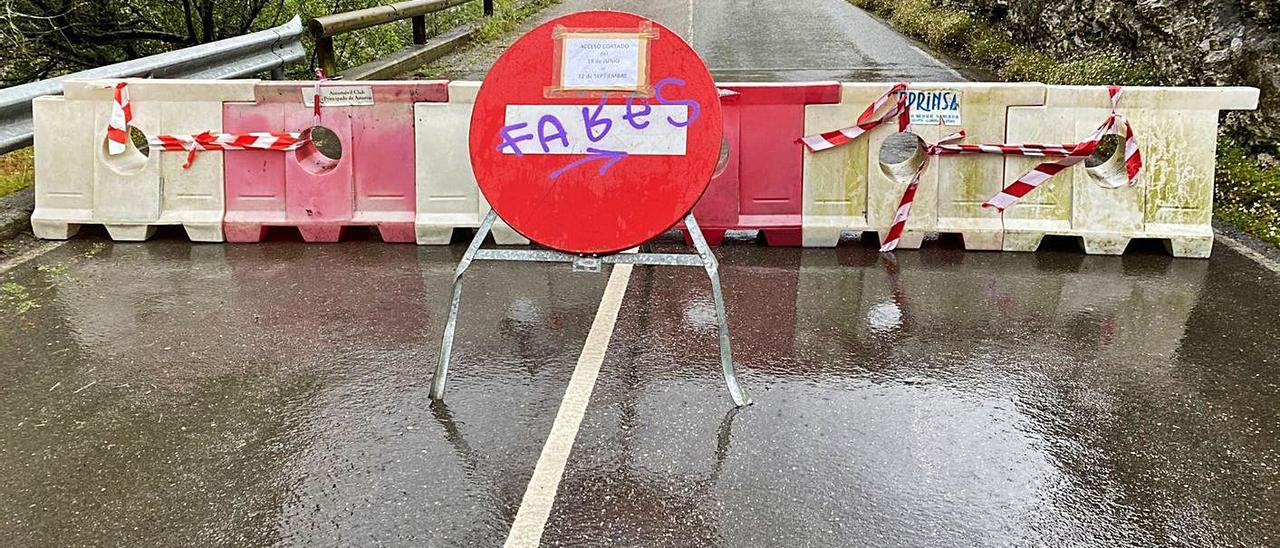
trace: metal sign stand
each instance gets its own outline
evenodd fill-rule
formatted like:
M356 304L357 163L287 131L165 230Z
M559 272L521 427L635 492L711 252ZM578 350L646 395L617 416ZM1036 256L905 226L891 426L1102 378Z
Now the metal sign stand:
M490 210L478 229L454 274L449 312L446 321L439 359L431 387L431 398L435 400L443 399L460 304L463 276L473 260L486 260L571 263L574 272L600 272L603 263L672 266L702 266L708 274L718 321L721 364L727 387L736 406L740 407L752 404L749 394L738 384L732 359L724 302L718 275L718 263L706 242L692 213L683 219L698 254L638 253L627 253L599 256L582 256L547 250L479 249L497 218L496 211Z

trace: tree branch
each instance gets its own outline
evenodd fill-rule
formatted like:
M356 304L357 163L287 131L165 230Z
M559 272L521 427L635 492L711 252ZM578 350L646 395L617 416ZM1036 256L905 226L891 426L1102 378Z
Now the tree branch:
M191 0L183 0L184 21L188 36L191 41L195 42L197 39L196 33L194 25Z
M120 30L106 32L98 34L80 33L79 36L96 41L107 41L154 40L169 43L183 45L191 44L188 37L178 34L163 31L141 30Z

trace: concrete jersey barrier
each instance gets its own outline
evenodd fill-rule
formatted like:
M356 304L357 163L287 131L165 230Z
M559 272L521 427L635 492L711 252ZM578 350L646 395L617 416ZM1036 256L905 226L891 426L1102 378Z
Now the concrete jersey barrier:
M970 142L1004 142L1008 108L1020 105L1042 105L1045 85L1034 83L910 83L909 90L955 102L944 110L952 119L916 108L912 115L914 121L908 131L920 138L916 154L898 162L882 162L880 152L885 143L898 129L886 124L839 148L818 152L805 151L804 192L804 238L805 246L834 247L843 231L875 231L883 239L891 224L909 179L923 157L923 148L956 131L967 130ZM911 215L898 247L905 249L919 248L927 232L959 233L967 250L1000 250L1002 231L999 213L981 207L982 201L1000 189L1005 178L1002 158L990 156L932 158L921 179ZM889 83L844 83L840 103L831 105L811 105L806 108L806 134L816 134L849 126L863 109L893 85Z
M246 151L226 154L228 200L225 221L230 242L255 242L261 240L269 226L296 226L305 241L336 242L348 226L374 226L386 242L414 242L415 184L414 103L447 101L447 83L438 81L398 82L351 82L331 81L320 84L321 104L318 119L314 108L315 82L262 83L255 87L256 98L251 102L227 102L224 112L226 131L306 131L321 126L337 137L341 151L332 159L313 142L294 152Z
M297 151L257 150L205 152L184 170L185 154L152 149L145 153L129 142L123 154L108 154L105 143L115 80L67 81L64 97L41 97L35 101L36 209L31 222L38 238L66 239L83 224L103 224L116 240L146 240L158 225L182 225L193 241L260 240L269 225L297 226L308 241L336 241L346 226L376 226L386 241L448 244L455 229L476 227L490 208L472 176L467 144L477 82L325 82L320 122L336 134L344 153L329 160L310 142ZM1132 123L1146 163L1135 185L1104 189L1097 181L1123 175L1123 152L1067 168L1002 213L981 203L1044 159L990 154L933 157L924 172L899 247L918 248L927 232L960 233L967 249L1033 251L1046 235L1079 237L1090 254L1120 254L1134 237L1163 239L1175 256L1207 257L1212 244L1212 199L1217 124L1221 110L1257 108L1257 88L1125 88L1118 109ZM795 142L799 137L846 127L893 83L721 84L727 155L695 210L712 242L731 229L762 230L770 245L833 246L845 231L886 233L922 151L899 163L881 161L881 146L898 131L894 124L884 124L835 149L811 152ZM908 103L916 103L910 130L922 148L963 127L968 133L963 143L1075 143L1091 132L1109 113L1108 91L1102 86L1047 86L1036 83L956 83L910 83ZM311 103L315 82L206 81L129 79L135 129L151 139L161 134L193 135L203 132L304 131L316 124ZM500 222L494 237L501 244L527 244L523 237Z
M1123 146L1097 166L1078 165L1051 179L1004 213L1005 235L1004 251L1035 251L1045 235L1078 236L1089 254L1121 254L1133 238L1162 239L1171 253L1179 257L1209 257L1213 241L1211 222L1218 121L1221 110L1247 110L1257 108L1259 90L1244 87L1196 88L1126 87L1118 108L1133 125L1145 163L1136 185L1105 189L1095 181L1123 176ZM1108 114L1106 89L1096 86L1048 86L1044 106L1010 107L1008 142L1074 142L1089 132ZM1012 181L1037 162L1029 159L1008 157L1005 181Z
M36 207L31 219L34 233L42 239L67 239L78 231L81 224L103 224L113 240L146 240L159 225L182 225L192 241L219 242L223 240L224 178L222 160L216 156L198 159L190 168L183 168L187 155L140 149L129 139L124 153L112 155L107 152L107 129L114 98L114 80L66 81L63 97L40 97L33 104L35 139ZM257 80L205 81L143 79L127 79L133 110L133 126L149 139L161 134L196 134L206 131L221 131L223 102L252 99Z
M761 230L770 245L797 246L801 244L802 207L800 181L803 170L803 147L796 141L804 135L804 112L807 105L837 102L840 97L840 86L835 82L807 82L803 83L720 83L727 157L693 212L700 222L708 243L717 246L727 230L744 229Z
M476 228L491 208L478 188L472 169L468 145L471 114L480 82L458 81L449 83L449 101L445 103L417 103L414 110L415 120L417 210L415 220L416 241L420 244L449 244L456 228ZM500 245L521 245L529 241L510 228L505 222L500 221L493 226L494 241Z

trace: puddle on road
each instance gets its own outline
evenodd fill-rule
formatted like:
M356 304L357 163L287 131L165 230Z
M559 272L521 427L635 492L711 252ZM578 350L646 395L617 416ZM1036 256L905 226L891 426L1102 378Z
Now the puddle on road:
M544 539L563 545L588 544L604 530L617 545L690 543L703 546L823 545L1268 545L1280 530L1280 503L1269 490L1280 478L1280 442L1277 437L1280 372L1271 349L1280 344L1280 300L1263 294L1280 288L1272 277L1257 288L1259 268L1220 247L1213 261L1178 260L1141 251L1122 258L1084 256L1076 250L1020 254L966 253L944 247L898 254L898 269L887 269L872 249L856 245L835 250L792 250L730 245L719 250L739 375L757 403L734 416L718 371L714 327L689 320L688 308L702 302L706 289L698 273L637 270Z
M1280 342L1280 282L1222 247L1210 262L1140 252L1123 257L1088 257L1075 250L1020 254L967 253L945 245L899 254L897 269L886 269L873 248L856 244L832 250L771 249L738 240L719 249L738 370L757 405L733 413L720 376L705 275L697 269L637 268L544 539L567 543L747 545L965 544L1037 543L1267 545L1280 529L1280 504L1268 488L1278 482L1279 369L1271 350ZM573 274L562 268L486 264L469 274L447 407L431 407L426 393L448 281L461 249L372 244L207 246L172 241L108 245L78 239L2 277L21 286L31 304L0 337L0 544L499 544L506 535L592 320L606 277Z
M23 288L0 303L10 322L0 341L0 532L0 545L357 545L377 541L406 544L489 545L501 543L525 488L597 305L604 282L549 268L518 269L489 263L471 271L446 407L432 408L426 393L440 338L437 325L460 250L357 242L320 246L289 242L248 246L194 245L172 240L137 244L106 244L78 239L1 277L0 282Z

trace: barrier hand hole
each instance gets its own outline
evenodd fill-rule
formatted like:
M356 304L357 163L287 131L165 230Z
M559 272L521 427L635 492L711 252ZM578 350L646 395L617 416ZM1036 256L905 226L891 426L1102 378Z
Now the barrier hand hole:
M729 141L724 137L721 145L717 164L714 171L713 178L721 175L725 170L729 162L731 153Z
M1093 182L1104 188L1117 188L1129 184L1124 159L1125 143L1122 136L1114 134L1109 134L1102 137L1094 151L1084 162L1088 175Z
M128 129L129 138L134 149L144 157L149 157L149 140L145 133L136 127L130 125Z
M341 138L332 130L323 126L315 126L305 132L304 137L309 137L310 141L295 151L295 157L304 169L315 174L325 173L335 168L342 157L343 149Z
M131 175L136 174L144 170L148 162L150 150L148 137L143 131L134 126L128 126L128 138L125 143L125 151L119 154L112 155L109 150L110 142L105 133L100 144L100 153L105 164L112 170L123 175Z
M878 159L881 170L885 175L899 182L905 183L910 180L925 158L926 144L918 135L910 132L892 134L881 144L878 154Z

